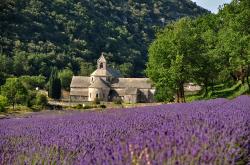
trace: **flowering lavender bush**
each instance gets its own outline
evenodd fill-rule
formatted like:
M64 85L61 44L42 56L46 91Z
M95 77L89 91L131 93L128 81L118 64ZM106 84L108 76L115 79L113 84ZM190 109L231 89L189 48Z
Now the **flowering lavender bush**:
M207 101L202 101L185 104L177 104L117 110L115 109L102 112L73 112L60 115L49 115L44 114L18 119L17 118L0 120L0 164L110 164L179 164L183 165L188 164L247 164L249 155L250 127L250 97L246 96L242 96L234 100L219 99Z

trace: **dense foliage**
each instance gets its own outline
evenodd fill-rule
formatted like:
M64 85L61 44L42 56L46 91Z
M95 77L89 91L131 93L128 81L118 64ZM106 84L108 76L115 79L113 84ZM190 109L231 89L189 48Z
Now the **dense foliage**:
M8 104L8 99L5 97L0 95L0 112L4 112L6 107Z
M7 98L9 102L13 107L14 110L15 105L19 103L21 104L21 103L25 102L27 95L27 90L24 86L20 80L21 79L15 78L8 78L6 82L1 88L1 94Z
M130 0L126 1L122 0L79 0L81 1L68 0L2 0L0 6L0 72L7 74L13 74L17 76L24 75L42 75L48 78L52 67L54 66L61 70L67 67L76 74L86 75L90 72L82 69L95 63L101 52L106 52L107 59L112 62L114 66L122 70L124 76L142 76L147 58L147 45L153 40L156 29L172 21L184 16L195 16L208 12L200 7L188 0ZM135 72L130 72L132 67ZM87 67L92 72L91 68Z
M41 76L22 76L18 78L8 78L5 83L1 86L0 91L0 111L4 111L8 112L9 108L7 108L11 105L15 110L15 106L18 105L26 106L34 109L35 110L41 109L47 105L47 96L43 94L42 95L38 89L44 89L45 87L46 82L45 77ZM37 107L32 107L35 106Z
M68 91L70 90L70 84L73 76L73 72L69 69L65 69L63 70L58 73L58 77L60 78L62 88Z
M56 68L53 68L49 79L48 90L48 96L51 98L56 99L60 99L61 97L61 81L59 77L58 76L58 72Z
M247 84L249 89L250 59L250 26L249 22L250 18L250 0L234 0L229 4L225 5L219 12L218 14L208 14L195 19L183 18L166 26L166 28L159 33L156 40L150 45L149 52L149 60L147 70L147 74L155 84L159 92L157 94L156 98L160 100L170 100L175 94L176 102L185 102L184 89L184 83L195 82L203 86L207 93L208 87L214 87L215 84L226 83L236 83L241 80L242 85Z
M219 99L215 100L194 102L187 104L176 104L151 107L136 108L116 110L111 110L103 112L74 112L63 114L38 114L28 118L16 119L8 119L0 120L0 164L97 164L183 164L247 164L249 156L249 148L250 138L249 134L250 100L249 96L242 96L234 100Z

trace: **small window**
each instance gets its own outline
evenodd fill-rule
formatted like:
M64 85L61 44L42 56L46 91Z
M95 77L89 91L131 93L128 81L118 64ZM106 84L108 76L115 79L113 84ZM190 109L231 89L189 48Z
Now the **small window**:
M90 99L91 97L91 92L90 94Z
M96 98L98 98L98 92L96 95Z
M100 69L104 68L103 67L103 63L100 63Z

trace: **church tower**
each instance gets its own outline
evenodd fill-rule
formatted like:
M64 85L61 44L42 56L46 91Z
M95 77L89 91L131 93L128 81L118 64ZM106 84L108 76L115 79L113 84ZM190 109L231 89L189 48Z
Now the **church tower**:
M100 57L97 61L97 69L102 69L106 70L107 68L107 64L106 60L104 56L104 53L102 53Z

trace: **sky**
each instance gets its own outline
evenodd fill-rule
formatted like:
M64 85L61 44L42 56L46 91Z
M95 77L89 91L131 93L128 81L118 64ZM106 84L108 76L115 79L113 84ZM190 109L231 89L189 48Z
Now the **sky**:
M225 4L225 3L229 3L232 1L230 0L193 0L191 1L196 2L196 4L208 10L209 10L214 13L217 13L218 11L219 6Z

